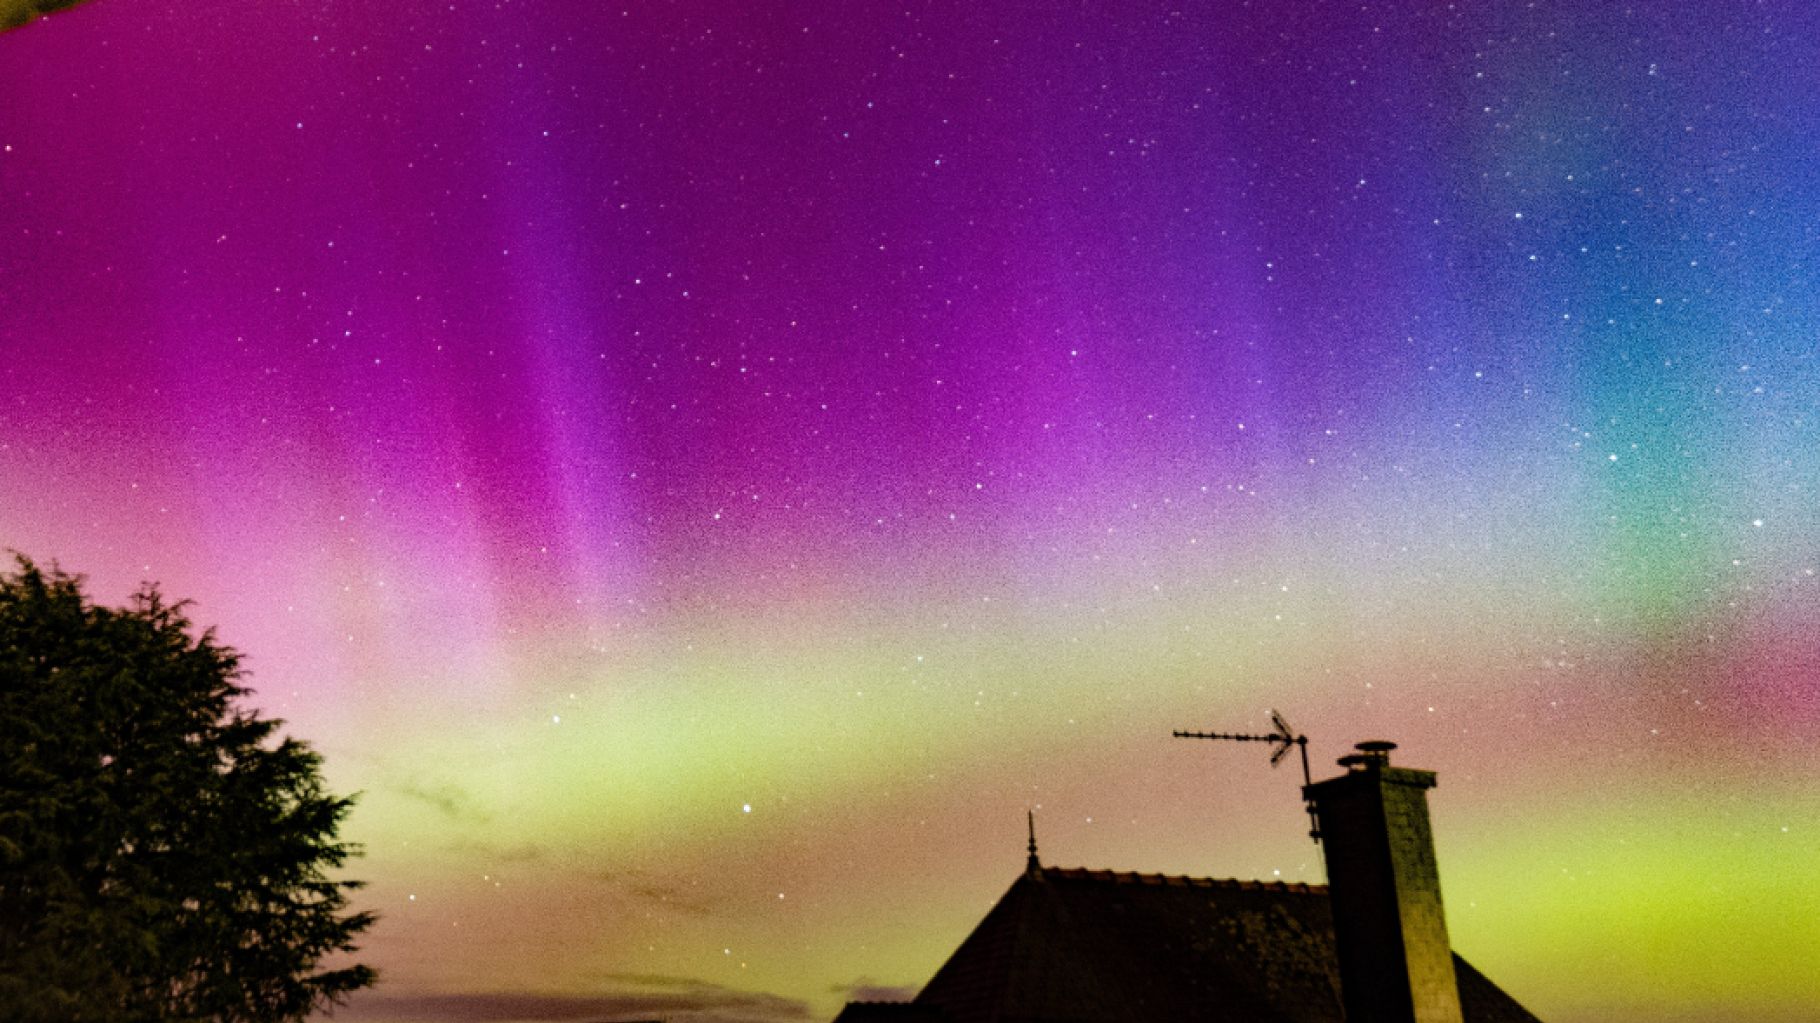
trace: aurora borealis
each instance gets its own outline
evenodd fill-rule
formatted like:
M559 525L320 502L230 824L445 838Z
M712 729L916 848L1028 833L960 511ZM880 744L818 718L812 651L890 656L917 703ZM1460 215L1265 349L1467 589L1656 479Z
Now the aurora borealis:
M1379 735L1441 779L1431 801L1455 947L1550 1023L1811 1019L1820 1000L1820 505L1820 11L1801 3L787 4L98 0L0 37L0 544L82 574L108 602L154 580L245 654L259 705L323 751L334 787L364 793L348 827L379 923L364 945L384 979L345 1019L828 1019L850 992L919 986L1020 870L1029 807L1048 863L1319 882L1292 772L1271 772L1256 749L1170 741L1171 728L1259 729L1274 706L1310 735L1317 765Z

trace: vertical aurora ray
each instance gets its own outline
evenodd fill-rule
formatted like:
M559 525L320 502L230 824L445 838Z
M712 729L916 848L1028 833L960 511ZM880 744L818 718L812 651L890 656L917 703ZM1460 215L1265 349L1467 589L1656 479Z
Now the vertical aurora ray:
M1281 705L1329 757L1364 735L1389 735L1443 778L1434 802L1452 926L1461 950L1548 1020L1803 1020L1820 997L1799 954L1820 942L1810 890L1820 726L1815 240L1818 25L1801 6L1590 11L1562 6L1033 9L932 3L885 11L728 5L194 5L96 0L0 41L0 543L86 573L107 600L155 578L247 654L260 702L324 750L337 787L365 793L349 828L383 921L368 946L388 983L350 1015L386 1021L502 991L613 1016L635 996L677 997L675 1018L774 1018L738 992L769 992L830 1015L843 987L922 981L1022 863L1022 811L1034 805L1049 861L1189 873L1319 879L1289 777L1165 739L1179 725L1244 727Z

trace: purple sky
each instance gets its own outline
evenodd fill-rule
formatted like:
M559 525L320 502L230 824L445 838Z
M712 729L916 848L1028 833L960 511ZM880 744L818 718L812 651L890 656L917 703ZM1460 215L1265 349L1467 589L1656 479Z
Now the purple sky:
M179 3L99 0L0 37L0 544L86 574L104 601L155 579L247 655L259 704L323 750L335 786L365 793L350 826L381 922L367 948L387 979L355 1017L553 1020L644 1011L703 1021L829 1015L849 990L920 985L1019 869L1024 810L1035 807L1058 864L1320 880L1290 783L1248 759L1170 745L1170 727L1253 728L1276 705L1317 739L1317 763L1380 733L1441 774L1435 817L1456 946L1552 1023L1807 1019L1820 991L1803 951L1820 942L1810 871L1820 816L1820 553L1816 253L1820 206L1820 15L1804 4L989 4Z

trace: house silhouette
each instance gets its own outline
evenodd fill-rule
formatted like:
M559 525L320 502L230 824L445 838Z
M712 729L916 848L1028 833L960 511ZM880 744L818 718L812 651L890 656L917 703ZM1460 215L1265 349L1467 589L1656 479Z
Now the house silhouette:
M1375 742L1340 760L1347 772L1304 789L1316 813L1330 885L1248 881L1048 867L1039 862L1033 833L1024 870L912 1002L849 1002L834 1023L1539 1023L1537 1018L1451 950L1447 939L1425 799L1435 774L1389 765L1390 743Z

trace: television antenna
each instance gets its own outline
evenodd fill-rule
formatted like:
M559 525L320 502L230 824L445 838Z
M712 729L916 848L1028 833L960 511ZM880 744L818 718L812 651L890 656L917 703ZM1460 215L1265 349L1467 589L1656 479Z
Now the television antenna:
M1270 716L1274 731L1261 734L1175 730L1172 737L1180 738L1243 742L1263 742L1275 747L1269 759L1270 767L1275 768L1287 757L1292 747L1299 751L1304 780L1304 789L1312 783L1307 750L1307 735L1296 732L1276 709L1271 709ZM1311 825L1309 834L1316 844L1320 845L1320 833L1313 803L1305 798Z

